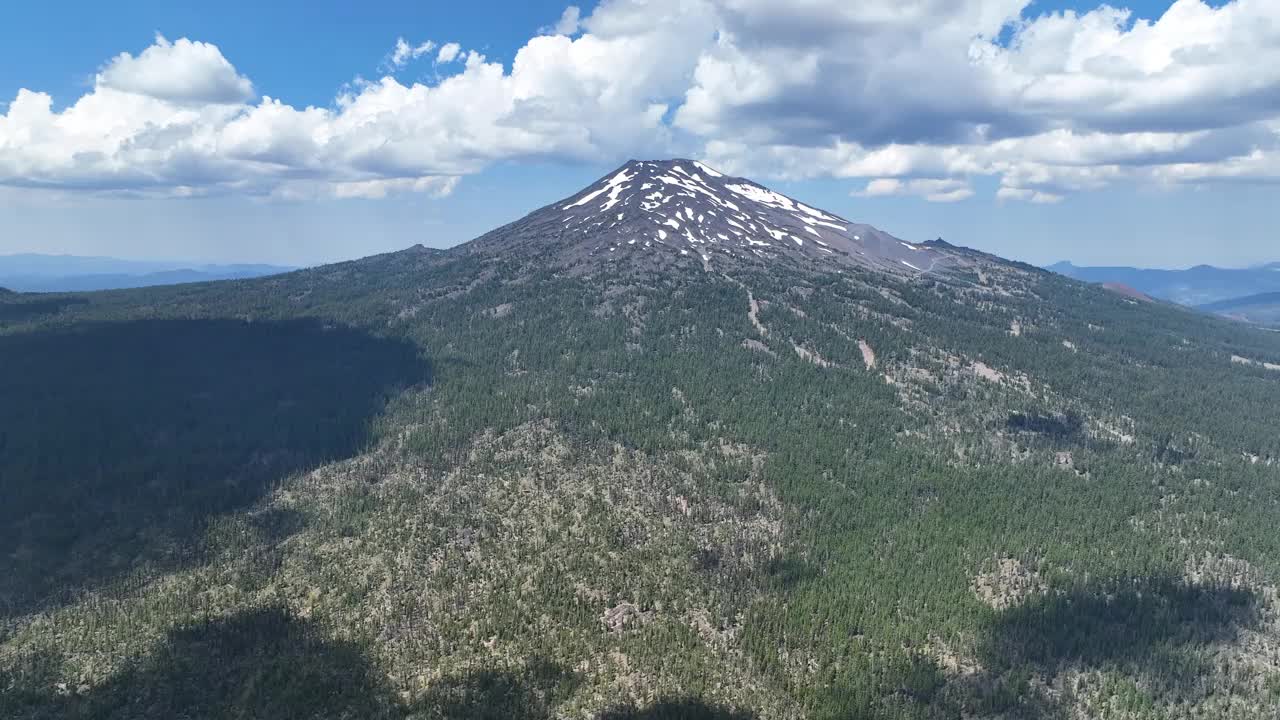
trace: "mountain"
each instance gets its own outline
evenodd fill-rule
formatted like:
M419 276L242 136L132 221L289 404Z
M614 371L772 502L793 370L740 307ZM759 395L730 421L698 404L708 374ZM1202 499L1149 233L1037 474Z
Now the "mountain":
M1274 293L1265 293L1227 300L1200 306L1200 310L1217 314L1234 319L1260 325L1267 325L1280 327L1280 292Z
M1095 283L1110 283L1126 286L1153 297L1190 306L1197 306L1252 294L1280 291L1280 263L1245 269L1229 269L1202 265L1182 270L1144 269L1128 267L1078 267L1066 261L1047 267L1052 271L1080 280Z
M928 246L906 243L868 225L853 223L802 204L743 178L730 178L698 162L686 161L630 162L615 174L596 183L576 195L477 239L468 249L474 253L529 254L569 269L579 265L620 265L630 270L686 265L711 269L750 267L827 265L873 268L889 272L915 274L932 271L954 259Z
M169 269L174 269L175 265L163 262L128 260L108 257L21 253L17 254L0 255L0 274L42 277L50 277L101 274L126 274L137 275Z
M1120 294L1138 298L1153 297L1193 307L1237 320L1262 325L1280 325L1280 262L1244 269L1225 269L1203 265L1184 270L1159 270L1122 267L1079 267L1067 262L1050 265L1049 270L1083 281L1097 283Z
M1273 531L1280 500L1280 336L1165 303L1144 302L1042 270L940 242L912 243L684 160L628 164L574 195L466 244L444 251L419 248L265 278L92 293L0 297L0 688L0 717L15 718L323 717L328 718L820 718L1256 718L1273 716L1280 679L1280 536Z
M58 255L20 254L0 256L0 285L27 292L68 292L145 287L159 285L257 277L288 272L295 268L260 264L202 265L187 266L179 263L122 260L113 258Z

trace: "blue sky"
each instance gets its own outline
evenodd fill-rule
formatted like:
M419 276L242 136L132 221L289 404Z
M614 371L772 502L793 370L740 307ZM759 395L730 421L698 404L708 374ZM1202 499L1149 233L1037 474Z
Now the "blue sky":
M46 252L225 262L320 263L423 244L454 245L575 191L630 157L687 154L913 241L937 237L1039 264L1067 258L1081 264L1242 265L1280 259L1273 209L1280 193L1280 7L1265 0L1205 3L1185 0L1164 20L1171 2L1130 2L1128 18L1103 17L1094 3L932 0L920 16L859 16L841 1L809 0L800 11L780 0L609 0L565 16L566 2L391 2L374 5L290 1L265 3L18 4L0 27L0 252ZM412 52L392 61L398 39ZM518 53L528 61L518 74L511 65Z

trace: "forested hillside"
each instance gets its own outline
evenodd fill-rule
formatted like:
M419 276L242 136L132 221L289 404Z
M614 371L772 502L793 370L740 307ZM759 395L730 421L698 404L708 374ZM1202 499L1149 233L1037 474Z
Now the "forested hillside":
M7 718L916 718L1262 718L1280 709L1280 537L1274 530L1280 506L1280 337L1163 305L1135 302L1057 275L957 250L961 270L932 275L743 264L732 268L591 266L564 273L515 255L418 249L264 279L77 295L7 295L0 299L0 539L0 715Z

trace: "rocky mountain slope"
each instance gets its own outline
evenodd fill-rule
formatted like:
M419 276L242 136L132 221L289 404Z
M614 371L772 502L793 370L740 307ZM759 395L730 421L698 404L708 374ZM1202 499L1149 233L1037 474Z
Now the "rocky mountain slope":
M321 717L340 718L1256 718L1274 715L1280 695L1280 539L1273 530L1280 499L1280 336L1126 296L947 244L912 244L685 161L630 164L576 195L447 252L421 248L269 278L105 293L0 297L0 635L0 716L19 718Z
M698 263L706 270L736 267L820 263L828 267L857 266L898 273L924 273L946 264L949 259L929 246L909 244L868 225L853 223L786 197L746 179L728 177L703 164L687 160L631 162L572 197L542 209L477 239L468 249L475 253L496 252L506 255L523 251L565 266L599 261L633 268Z

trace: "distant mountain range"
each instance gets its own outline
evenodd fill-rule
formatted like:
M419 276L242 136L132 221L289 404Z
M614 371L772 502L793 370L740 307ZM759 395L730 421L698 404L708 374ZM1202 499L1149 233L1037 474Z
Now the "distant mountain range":
M1181 270L1149 269L1126 267L1079 267L1067 261L1047 267L1052 271L1083 281L1127 286L1149 296L1195 307L1265 293L1280 292L1280 262L1251 268L1235 269L1201 265Z
M131 288L217 280L254 278L291 271L296 268L262 264L195 264L179 262L139 261L105 257L33 254L0 255L0 287L20 292L65 292Z
M1280 292L1270 292L1203 305L1198 309L1246 322L1280 328Z

